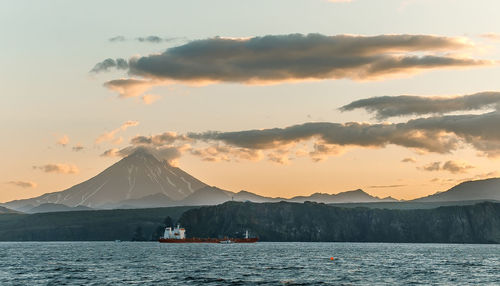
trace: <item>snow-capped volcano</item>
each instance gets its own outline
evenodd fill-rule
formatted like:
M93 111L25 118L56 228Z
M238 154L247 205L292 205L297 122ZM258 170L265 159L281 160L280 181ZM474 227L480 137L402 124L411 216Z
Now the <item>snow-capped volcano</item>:
M78 206L85 206L95 208L108 207L113 208L123 201L137 199L156 194L162 194L174 201L182 200L206 185L182 170L169 164L168 162L159 160L152 154L144 150L138 149L137 151L119 161L92 178L63 191L45 194L36 198L13 201L6 204L13 208L19 208L28 205L37 206L45 203L62 204L73 207Z

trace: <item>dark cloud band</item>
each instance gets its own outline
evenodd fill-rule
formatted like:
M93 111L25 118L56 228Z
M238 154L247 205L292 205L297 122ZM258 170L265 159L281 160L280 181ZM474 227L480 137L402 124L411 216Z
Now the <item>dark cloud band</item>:
M315 138L326 144L345 146L378 147L383 147L390 144L417 149L428 152L447 153L459 148L461 142L469 144L486 155L493 156L500 155L500 129L498 125L500 121L500 112L495 112L476 115L450 115L416 119L403 123L381 124L373 124L352 122L343 124L338 123L320 122L307 123L283 128L229 132L188 133L187 137L198 140L222 142L232 146L254 149L271 149L287 144Z
M277 81L299 79L317 79L342 78L363 79L415 69L478 65L484 62L466 58L430 55L418 56L407 53L414 52L431 52L460 49L467 46L462 40L452 38L422 35L384 35L371 37L355 36L326 36L318 34L303 35L299 34L270 36L239 39L216 38L194 41L184 45L168 49L162 54L130 59L130 74L153 78L187 81L196 80L206 80L236 82L269 81Z
M453 55L449 52L461 51L474 46L461 38L446 37L426 35L395 35L361 36L347 35L327 36L319 34L292 34L288 35L273 35L239 39L218 37L194 41L168 49L162 53L128 59L128 74L134 78L106 82L106 86L121 93L122 96L136 96L140 94L129 94L124 85L128 87L137 84L139 80L152 86L172 81L190 83L211 82L268 83L303 80L347 79L360 80L373 79L402 73L407 74L422 70L441 68L458 68L491 64L491 61L481 60ZM107 69L110 63L100 63L94 69L98 71Z
M398 96L390 96L376 97L358 100L351 103L340 108L341 111L349 111L357 109L364 109L370 113L374 113L377 119L384 119L397 116L436 114L444 114L450 112L480 110L490 108L494 108L498 109L500 106L500 92L482 92L468 95L449 97L435 97L413 96L404 95Z
M401 123L392 123L376 124L353 122L346 123L312 122L279 128L225 132L209 131L209 132L178 134L170 132L149 136L137 136L131 139L131 146L151 148L157 150L164 148L168 149L169 158L178 158L186 151L207 161L229 161L233 158L239 159L258 160L265 157L272 161L285 164L295 157L307 155L314 161L320 161L329 156L341 154L347 149L356 147L373 148L381 148L391 145L412 149L421 152L430 152L443 154L450 153L466 145L470 146L486 156L494 157L500 155L500 130L498 126L500 119L499 111L475 115L450 115L416 119ZM446 170L452 172L460 172L462 167L451 162L442 166L438 164L424 167L425 170ZM103 155L127 153L128 149L114 151ZM413 158L405 158L403 162L417 162ZM312 146L311 150L306 149Z

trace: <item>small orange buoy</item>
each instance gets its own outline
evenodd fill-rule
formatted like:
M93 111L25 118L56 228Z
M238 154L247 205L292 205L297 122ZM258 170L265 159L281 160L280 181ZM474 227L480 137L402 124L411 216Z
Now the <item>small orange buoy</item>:
M334 258L335 257L330 257L330 261L331 259L333 262Z

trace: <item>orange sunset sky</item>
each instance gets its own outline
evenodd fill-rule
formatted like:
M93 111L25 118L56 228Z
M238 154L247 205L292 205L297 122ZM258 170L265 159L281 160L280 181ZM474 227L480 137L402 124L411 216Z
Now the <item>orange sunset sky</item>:
M221 1L87 1L79 3L63 1L5 1L0 4L1 67L0 114L2 129L0 172L0 203L65 189L94 176L137 147L149 148L159 156L208 184L232 191L247 190L261 195L287 197L316 193L336 193L360 188L374 196L412 199L445 190L465 180L500 176L500 17L500 2L444 0L336 1L314 0L272 1L248 1L244 10L240 1Z

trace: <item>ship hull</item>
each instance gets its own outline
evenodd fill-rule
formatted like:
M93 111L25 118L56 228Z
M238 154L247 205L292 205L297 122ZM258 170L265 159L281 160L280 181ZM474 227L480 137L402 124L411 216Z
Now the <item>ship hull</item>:
M158 241L161 243L220 243L223 241L230 241L233 243L254 243L258 241L258 238L227 238L223 239L209 238L194 238L176 239L172 239L160 238Z

